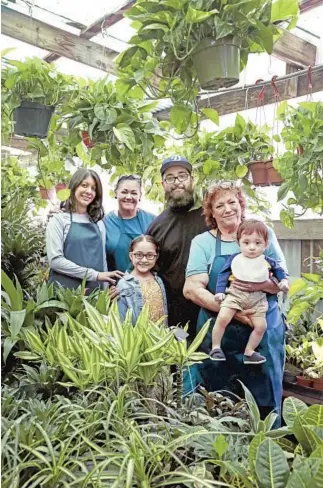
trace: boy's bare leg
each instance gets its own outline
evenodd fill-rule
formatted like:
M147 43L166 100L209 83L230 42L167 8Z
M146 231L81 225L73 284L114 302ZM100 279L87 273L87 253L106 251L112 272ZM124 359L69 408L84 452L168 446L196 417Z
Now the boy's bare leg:
M221 341L223 337L225 330L227 326L231 321L237 310L235 309L231 309L226 307L222 307L219 312L212 332L212 350L216 348L221 348Z
M245 351L244 355L251 356L255 351L255 350L259 345L262 339L267 327L266 318L264 317L255 317L251 315L249 317L252 323L253 329L252 333L250 335Z

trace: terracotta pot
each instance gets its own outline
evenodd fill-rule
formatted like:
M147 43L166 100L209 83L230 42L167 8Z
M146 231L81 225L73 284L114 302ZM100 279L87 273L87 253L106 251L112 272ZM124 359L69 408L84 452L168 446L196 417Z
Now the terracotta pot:
M87 147L90 148L94 147L95 144L92 141L89 136L88 131L82 131L81 133L82 137L82 140Z
M257 186L267 186L268 182L266 165L267 161L253 161L249 163L249 167L250 171L251 171L253 184Z
M321 391L323 391L323 379L313 379L313 389Z
M312 387L313 380L311 378L307 378L303 376L297 376L297 384L301 386Z
M63 190L67 188L67 185L64 183L59 183L55 186L56 192L57 192L61 190Z
M273 167L272 161L267 161L266 164L267 175L268 183L271 185L279 186L282 183L282 179L280 175L277 170Z
M56 194L56 190L55 187L49 188L51 189L45 189L47 188L41 186L39 187L41 199L46 200L51 200L55 199Z

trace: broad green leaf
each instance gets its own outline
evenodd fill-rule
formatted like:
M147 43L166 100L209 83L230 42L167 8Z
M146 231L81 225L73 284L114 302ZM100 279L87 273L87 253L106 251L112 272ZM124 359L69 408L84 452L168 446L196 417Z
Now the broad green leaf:
M238 177L241 178L242 178L247 175L248 171L248 167L244 165L238 165L237 167L236 165L235 171Z
M224 435L222 433L220 436L219 434L213 444L213 447L221 460L223 456L227 450L229 446L228 442L225 439Z
M287 195L289 191L289 184L287 183L283 183L279 188L277 194L277 200L280 201L284 199Z
M25 351L21 351L16 353L15 352L14 356L24 360L26 361L39 360L40 358L40 356L32 353L33 352Z
M217 111L215 109L211 108L202 108L201 111L206 117L217 125L219 125L219 115Z
M271 14L271 23L275 22L285 20L291 19L293 16L297 16L299 12L298 0L277 0L272 3Z
M271 28L266 26L260 22L257 22L257 33L255 37L257 42L263 47L268 54L271 54L273 49L273 33Z
M185 132L185 131L188 127L190 123L192 115L192 110L186 105L174 105L171 110L170 113L170 120L173 125L178 132Z
M193 9L190 4L186 14L186 21L190 23L197 23L202 22L218 12L218 10L214 9L210 11L207 12L194 9Z
M246 122L244 118L238 113L237 114L235 120L235 126L240 128L241 132L242 131L244 130L246 126Z
M303 458L299 466L293 466L292 474L290 474L286 488L318 488L313 478L312 463L310 460Z
M294 220L293 215L289 212L287 210L283 209L280 213L280 219L281 221L287 228L292 229L294 228Z
M261 433L256 434L249 444L248 452L249 468L253 476L256 477L256 463L257 455L260 444L264 441L266 437L264 432L259 432Z
M7 358L17 341L17 339L13 339L9 337L6 337L3 343L3 359L5 363L7 359Z
M123 143L132 151L134 150L136 144L135 137L134 133L129 125L128 125L124 123L120 123L115 127L113 127L113 131L116 137L119 141Z
M289 292L289 296L291 297L298 293L298 292L302 290L306 287L306 283L302 278L298 278L291 283Z
M258 433L259 426L260 422L260 415L258 407L256 402L254 398L248 388L241 382L240 382L243 388L245 393L245 397L250 413L250 420L252 428L252 430L255 434Z
M309 273L302 273L302 276L309 281L316 283L322 282L323 285L323 282L321 276L317 274Z
M24 321L26 314L26 310L24 309L25 310L16 311L12 311L10 314L10 323L11 337L12 339L16 339L19 333L24 322Z
M260 487L265 488L285 488L289 475L289 467L284 452L281 447L276 444L272 439L265 439L260 445L258 451L256 462L256 473Z
M88 153L85 145L81 142L77 144L75 148L76 150L77 156L86 164L90 164L91 160L89 153Z
M283 416L284 420L289 428L293 428L292 427L297 416L299 416L306 412L308 408L306 404L302 401L296 398L292 397L287 397L289 398L286 398L283 404Z
M15 311L22 310L23 304L20 294L17 290L12 281L7 275L4 271L1 271L1 285L8 295L10 300L10 304L13 311Z
M61 189L63 190L59 190L56 194L57 198L61 201L65 201L69 198L70 194L70 189Z
M276 116L279 117L281 115L285 115L286 110L288 106L288 104L286 100L284 100L284 101L280 103L276 110Z
M234 32L234 26L226 22L218 16L216 14L214 17L214 22L216 33L216 39L219 39L231 34Z

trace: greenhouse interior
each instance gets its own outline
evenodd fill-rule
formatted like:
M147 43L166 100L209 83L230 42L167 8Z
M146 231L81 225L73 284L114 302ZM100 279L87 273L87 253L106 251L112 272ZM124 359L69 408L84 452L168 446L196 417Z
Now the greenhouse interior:
M1 482L2 488L212 488L323 488L323 0L94 0L90 3L73 0L1 0L2 52L1 103L1 403L2 409Z

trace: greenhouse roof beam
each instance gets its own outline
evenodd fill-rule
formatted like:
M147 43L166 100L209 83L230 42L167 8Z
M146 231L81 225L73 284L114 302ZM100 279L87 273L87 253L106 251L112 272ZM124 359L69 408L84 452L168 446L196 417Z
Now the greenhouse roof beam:
M52 52L56 54L112 74L116 74L115 64L109 55L110 50L105 47L76 35L43 22L4 6L1 6L2 19L1 17L2 34L43 49Z
M323 0L300 0L299 3L299 8L301 13L303 13L311 10L322 5L323 5Z
M279 92L278 98L271 88L271 80L266 82L242 87L226 89L215 94L211 94L206 98L200 99L198 103L198 108L213 108L217 110L220 116L226 114L239 112L257 107L259 103L258 98L259 93L263 85L267 85L264 95L264 105L272 104L284 100L306 96L309 92L308 70L303 70L276 79L275 83ZM312 84L312 93L323 91L323 64L312 68L311 76ZM169 119L169 109L165 109L155 114L158 120L165 120Z

